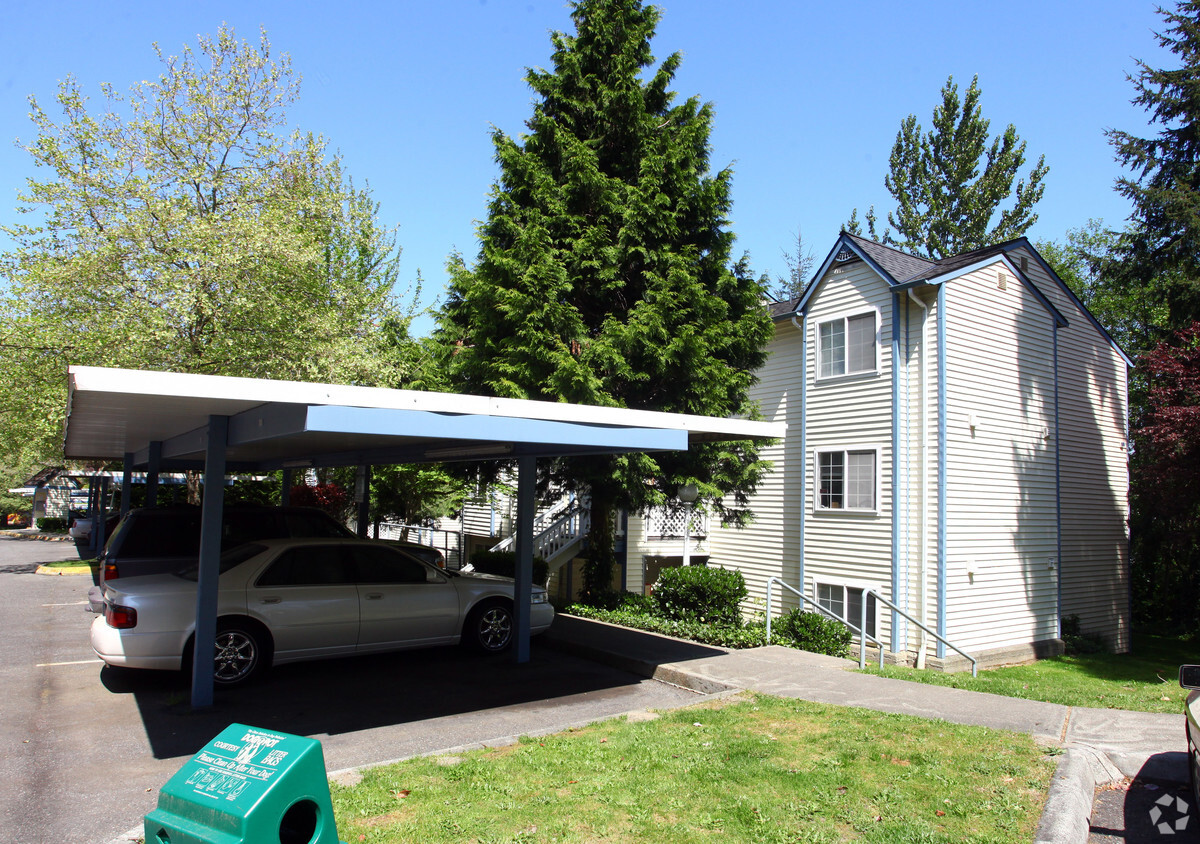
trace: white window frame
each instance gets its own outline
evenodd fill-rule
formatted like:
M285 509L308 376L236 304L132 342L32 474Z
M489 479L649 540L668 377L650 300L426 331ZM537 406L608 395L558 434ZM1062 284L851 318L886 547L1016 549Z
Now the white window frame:
M813 493L812 506L814 514L826 515L837 514L860 515L874 515L880 513L881 475L881 447L877 444L866 444L862 445L840 445L814 448L812 453L813 481ZM850 456L862 454L872 454L873 470L871 478L871 493L872 507L852 507L844 506L849 494L847 472ZM841 493L843 506L825 506L823 500L824 494L822 484L822 456L842 454L842 489Z
M878 309L868 308L860 310L832 315L827 318L815 321L814 333L815 367L816 381L820 382L841 379L875 376L879 374L880 342L880 315ZM845 344L849 333L849 321L863 317L869 317L873 320L872 343L872 359L869 368L854 370L848 368L849 347ZM843 342L843 358L842 363L843 371L823 374L825 362L822 345L822 331L824 327L841 322Z
M832 612L832 608L821 601L821 588L841 589L841 602L846 615L845 620L857 628L861 620L861 614L850 614L849 590L853 590L861 593L865 596L868 589L879 591L879 584L840 580L835 577L826 577L815 574L812 578L812 599L823 608ZM874 618L868 609L867 629L866 633L868 638L878 638L881 605L877 600L874 605L875 609Z

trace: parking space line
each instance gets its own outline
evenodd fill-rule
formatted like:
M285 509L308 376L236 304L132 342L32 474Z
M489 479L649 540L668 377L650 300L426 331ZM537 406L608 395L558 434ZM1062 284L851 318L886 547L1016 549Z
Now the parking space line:
M84 605L89 602L86 600L66 603L53 603L40 605L43 607L56 607L75 606Z
M35 667L53 667L79 665L92 664L100 663L102 661L98 659L90 659L86 660L70 661L36 664Z

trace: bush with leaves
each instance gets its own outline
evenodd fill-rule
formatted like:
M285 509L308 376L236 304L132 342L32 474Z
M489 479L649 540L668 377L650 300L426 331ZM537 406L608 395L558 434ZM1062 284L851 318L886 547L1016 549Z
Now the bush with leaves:
M38 530L47 533L66 533L68 529L67 520L63 518L51 517L43 517L37 519L36 524Z
M772 627L773 638L805 651L839 657L848 657L851 638L850 629L840 622L817 613L807 612L794 609L773 622Z
M653 589L653 598L659 614L668 619L698 621L739 626L741 621L740 603L749 595L741 571L703 566L684 566L663 569Z

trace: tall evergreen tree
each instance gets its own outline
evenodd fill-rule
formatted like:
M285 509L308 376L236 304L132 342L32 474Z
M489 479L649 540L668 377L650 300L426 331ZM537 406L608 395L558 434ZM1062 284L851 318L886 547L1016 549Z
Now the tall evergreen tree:
M982 117L978 79L974 77L962 100L951 76L941 90L942 102L933 112L931 130L925 131L912 113L903 120L890 156L890 169L884 184L897 202L897 209L886 216L896 235L885 234L886 241L900 248L936 259L1021 236L1038 218L1032 209L1044 194L1043 180L1048 171L1043 155L1025 178L1017 179L1026 157L1026 143L1019 138L1012 123L988 143L990 121ZM873 212L867 215L874 238ZM850 221L856 230L857 210ZM1011 197L1011 207L1000 208Z
M1117 180L1117 191L1133 202L1132 226L1121 240L1119 262L1111 268L1118 284L1155 291L1168 305L1170 329L1182 329L1200 317L1200 0L1181 0L1174 11L1159 10L1168 25L1165 32L1155 34L1159 44L1180 58L1179 67L1160 70L1138 60L1138 73L1129 77L1137 93L1132 102L1150 113L1151 124L1159 127L1157 134L1147 139L1124 131L1110 130L1107 134L1116 151L1116 158L1134 174Z
M493 136L500 172L480 234L481 248L472 268L456 255L450 260L451 286L440 329L442 338L456 349L450 364L455 385L494 395L721 416L749 413L747 394L771 331L760 282L751 276L746 259L731 264L730 169L709 173L711 106L692 98L678 104L668 88L681 61L678 52L644 75L654 61L649 45L661 13L637 0L580 0L571 7L576 34L553 33L552 70L530 69L525 78L537 96L527 134L516 140L497 130ZM765 468L750 444L709 445L684 453L561 460L548 468L551 480L590 491L593 511L587 589L606 590L612 571L612 515L617 508L639 509L666 501L682 483L693 481L724 518L745 519L746 497Z

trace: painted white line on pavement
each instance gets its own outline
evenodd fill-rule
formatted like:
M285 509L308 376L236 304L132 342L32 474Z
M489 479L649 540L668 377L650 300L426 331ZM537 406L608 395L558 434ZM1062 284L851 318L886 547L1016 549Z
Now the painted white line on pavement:
M86 600L66 603L53 603L40 605L43 607L56 607L75 606L84 605L90 603Z
M89 660L68 661L62 662L35 664L37 665L34 667L53 667L79 665L92 664L100 663L102 661L98 659L87 659Z

